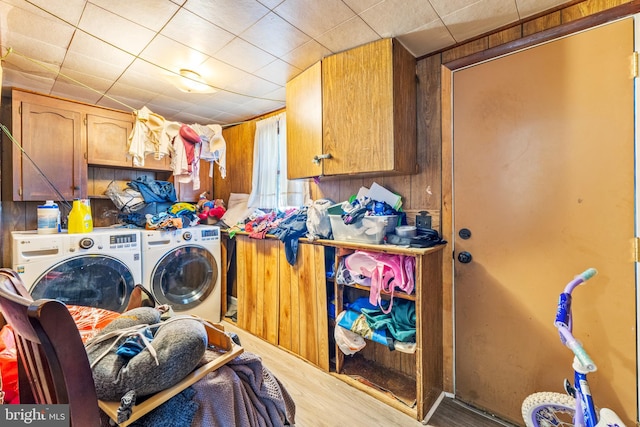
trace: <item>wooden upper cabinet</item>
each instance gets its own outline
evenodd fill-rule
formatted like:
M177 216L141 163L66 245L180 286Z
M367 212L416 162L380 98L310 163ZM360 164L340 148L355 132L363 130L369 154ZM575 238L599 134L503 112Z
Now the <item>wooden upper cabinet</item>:
M287 127L288 175L290 179L316 176L412 174L417 172L416 119L416 59L395 39L384 39L327 57L291 81L287 86ZM329 158L318 160L319 166L314 165L315 156ZM320 114L315 109L319 99L322 106ZM320 116L321 126L317 125Z
M130 168L134 167L132 158L128 156L129 140L133 127L135 118L129 113L89 107L87 114L87 137L88 161L89 165L109 167L121 167ZM161 159L156 159L151 155L147 155L145 159L144 165L135 169L156 170L165 171L170 170L170 160L167 155Z
M5 166L11 167L11 195L5 194L5 197L15 201L43 201L49 199L60 200L56 190L67 200L86 197L87 190L86 186L87 180L86 149L81 113L76 110L73 103L45 97L25 92L13 91L11 116L12 130L15 141L21 145L22 150L5 137L3 144L3 152L12 155L6 157L11 159L10 165L3 159Z
M87 114L87 131L88 163L91 165L96 165L118 167L132 167L132 159L127 155L128 151L128 138L131 133L133 126L133 119L131 114L108 111L97 113L91 113Z
M322 127L322 63L318 62L287 83L286 87L287 127L287 174L289 179L303 178L323 175L323 162L315 157L323 154Z

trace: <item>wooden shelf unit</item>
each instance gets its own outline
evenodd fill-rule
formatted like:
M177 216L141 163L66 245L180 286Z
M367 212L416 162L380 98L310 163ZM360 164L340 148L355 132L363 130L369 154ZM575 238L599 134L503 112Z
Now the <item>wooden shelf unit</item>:
M336 377L419 420L424 418L443 390L442 365L443 350L442 339L443 335L442 324L442 246L426 249L411 249L381 245L366 245L348 244L337 248L334 268L336 272L341 259L359 249L375 252L395 253L415 257L415 292L409 295L401 291L394 291L394 298L400 298L415 302L416 318L416 348L414 353L405 353L398 351L391 351L387 346L368 340L366 346L354 355L346 356L336 345L335 354L335 373ZM360 285L346 285L335 283L335 307L336 315L343 310L344 295L355 292L367 297L370 288ZM391 295L383 295L387 300Z

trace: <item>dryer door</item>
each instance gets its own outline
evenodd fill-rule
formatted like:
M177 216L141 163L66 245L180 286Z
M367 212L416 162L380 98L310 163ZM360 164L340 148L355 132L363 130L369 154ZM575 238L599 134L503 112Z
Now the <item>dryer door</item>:
M131 293L135 285L133 274L128 267L119 260L105 255L88 254L64 260L53 266L43 273L35 282L30 292L34 299L45 298L60 300L66 304L96 307L119 312L123 312L126 307Z
M216 260L210 251L198 246L183 246L166 253L155 266L151 276L151 287L154 295L160 304L170 304L175 311L184 311L199 305L214 291L218 277L218 266Z

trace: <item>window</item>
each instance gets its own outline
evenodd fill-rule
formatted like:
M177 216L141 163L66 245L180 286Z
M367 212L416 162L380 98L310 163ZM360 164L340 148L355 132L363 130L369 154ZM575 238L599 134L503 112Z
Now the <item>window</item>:
M256 128L254 148L254 158L252 180L252 188L248 203L251 208L284 210L289 207L299 207L309 203L309 184L307 180L287 180L286 137L286 113L279 114L256 122Z

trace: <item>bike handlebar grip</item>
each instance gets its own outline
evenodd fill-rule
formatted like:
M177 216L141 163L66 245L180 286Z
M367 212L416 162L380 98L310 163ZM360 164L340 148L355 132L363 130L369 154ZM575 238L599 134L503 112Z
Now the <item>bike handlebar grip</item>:
M577 340L570 341L572 342L567 341L566 345L571 349L578 360L587 371L592 372L597 370L595 363L593 362L591 358L586 352L583 347L579 344Z
M597 270L594 268L590 268L579 274L579 277L583 280L581 281L586 281L588 280L597 274Z

